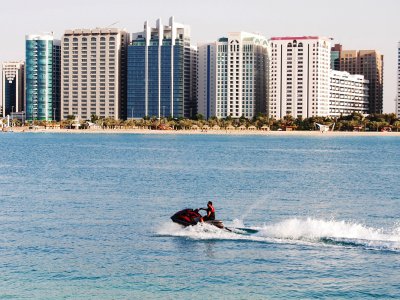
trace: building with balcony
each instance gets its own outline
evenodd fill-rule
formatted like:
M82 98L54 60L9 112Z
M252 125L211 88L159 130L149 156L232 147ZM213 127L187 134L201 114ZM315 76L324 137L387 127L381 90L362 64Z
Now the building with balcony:
M269 80L270 84L268 110L270 117L280 119L288 115L298 118L298 117L307 118L315 116L328 116L330 112L329 109L329 97L331 57L330 39L325 37L313 36L303 36L301 37L275 37L270 40L272 52L271 56Z
M348 72L331 70L330 77L329 116L335 117L339 117L342 115L349 115L353 113L368 114L369 106L369 91L368 86L369 82L365 79L363 75L352 75Z
M270 54L270 49L268 40L264 37L258 34L243 32L233 32L213 43L205 44L199 46L199 65L198 78L199 112L208 117L213 116L220 118L225 118L229 116L233 118L237 118L244 117L250 119L254 117L257 113L267 113L268 87L268 70Z
M337 70L349 72L349 73L354 75L359 74L364 76L369 82L369 113L383 113L383 79L384 57L377 50L343 50L341 45L337 44L337 49L340 58L339 67Z
M101 118L126 119L126 66L127 48L129 41L129 35L125 30L110 28L97 28L95 29L84 29L66 30L62 38L62 77L61 116L63 120L72 115L79 119L85 120L90 119L93 114Z

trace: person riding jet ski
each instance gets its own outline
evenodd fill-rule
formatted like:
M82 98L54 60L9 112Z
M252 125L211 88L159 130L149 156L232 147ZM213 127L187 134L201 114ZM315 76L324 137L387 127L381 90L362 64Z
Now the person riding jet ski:
M198 210L203 210L207 211L207 215L203 217L200 218L200 222L208 221L211 220L215 220L215 209L212 202L210 200L207 205L207 208L202 208Z

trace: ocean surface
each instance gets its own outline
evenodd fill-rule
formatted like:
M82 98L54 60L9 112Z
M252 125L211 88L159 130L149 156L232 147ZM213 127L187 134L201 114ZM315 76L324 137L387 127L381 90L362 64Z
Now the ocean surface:
M7 133L0 136L0 299L303 299L320 298L337 299L400 298L400 137L298 137L290 136L134 135ZM252 233L240 230L229 232L205 225L183 228L171 222L170 216L181 209L205 207L208 200L214 201L218 219L222 219L228 227L254 229Z

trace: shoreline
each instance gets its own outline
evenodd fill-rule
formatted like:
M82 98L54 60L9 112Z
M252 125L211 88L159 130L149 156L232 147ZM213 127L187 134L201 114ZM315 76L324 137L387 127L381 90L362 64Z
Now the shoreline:
M134 134L138 135L142 134L155 135L216 135L239 136L324 136L328 137L343 136L349 136L354 137L359 136L368 137L366 136L393 137L400 137L400 132L353 132L337 131L331 132L309 131L282 131L240 130L210 130L206 131L198 130L161 130L139 129L85 129L87 130L79 129L80 130L72 129L31 129L20 127L22 128L13 128L11 132L1 132L4 133L43 133L72 134Z

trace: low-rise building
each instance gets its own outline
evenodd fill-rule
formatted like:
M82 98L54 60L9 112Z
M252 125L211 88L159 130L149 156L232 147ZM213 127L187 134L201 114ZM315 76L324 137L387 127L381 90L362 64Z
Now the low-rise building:
M369 81L365 79L363 75L352 75L348 72L331 70L330 77L329 113L330 116L337 117L354 113L368 114L369 106L369 91L368 87Z
M384 79L383 75L384 69L384 56L380 54L380 52L376 50L344 50L340 44L336 44L335 47L336 56L339 55L339 61L335 60L335 69L348 72L354 75L359 74L363 75L369 82L369 112L370 114L383 112L383 89Z

